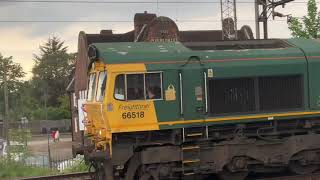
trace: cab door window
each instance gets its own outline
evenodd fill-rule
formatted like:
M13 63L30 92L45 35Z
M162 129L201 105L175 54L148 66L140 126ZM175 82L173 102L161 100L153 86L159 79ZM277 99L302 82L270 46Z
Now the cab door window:
M104 71L99 73L98 82L97 88L96 101L103 101L105 94L106 89L107 73L108 72Z
M89 78L88 88L87 101L92 101L94 98L96 87L96 73L92 73Z

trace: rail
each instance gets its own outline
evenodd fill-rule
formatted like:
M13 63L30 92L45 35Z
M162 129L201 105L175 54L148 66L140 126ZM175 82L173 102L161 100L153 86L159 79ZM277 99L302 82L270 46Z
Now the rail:
M258 179L256 180L320 180L320 173L315 173L317 174L301 175L294 175L290 176L274 177L270 178Z
M18 179L21 180L44 180L42 179L51 180L93 180L93 174L88 172L84 172L82 173L74 173L59 175L46 176L32 177ZM286 176L267 178L260 178L255 180L320 180L320 173L315 173L317 174L303 175L296 175Z
M50 180L67 180L65 179L72 180L90 180L94 179L92 177L93 174L88 172L84 172L80 173L74 173L58 175L44 176L34 177L22 178L18 180L45 180L43 179Z

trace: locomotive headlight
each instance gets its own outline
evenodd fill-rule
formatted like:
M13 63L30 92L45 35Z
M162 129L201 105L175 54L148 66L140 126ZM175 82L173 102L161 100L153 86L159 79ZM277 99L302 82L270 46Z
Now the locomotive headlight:
M104 128L100 128L102 129L99 129L98 133L100 133L98 135L101 140L102 140L106 138L105 135L106 137L106 132Z

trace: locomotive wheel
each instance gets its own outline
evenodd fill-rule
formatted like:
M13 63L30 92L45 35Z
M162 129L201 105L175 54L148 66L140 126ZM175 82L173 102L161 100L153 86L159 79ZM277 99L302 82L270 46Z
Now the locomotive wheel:
M220 180L243 180L247 177L248 173L247 171L237 172L231 172L227 170L224 169L222 172L218 173L218 176Z
M97 174L98 176L97 171L96 163L92 162L90 162L90 165L88 171L91 173L90 178L93 179L98 179Z
M311 164L313 165L303 165L298 161L290 161L289 165L289 169L290 171L301 175L310 174L314 172L318 169L319 169L319 166L317 165Z
M317 164L312 164L312 162L317 162L315 161L319 158L317 153L314 152L316 151L303 151L294 155L291 159L288 166L289 170L297 174L301 174L302 175L306 174L310 174L314 172L319 169L319 165Z
M157 171L153 169L149 170L146 171L143 167L144 166L140 166L135 175L135 176L134 180L159 180Z
M138 154L136 154L130 159L127 170L125 177L125 179L123 180L135 180L136 175L136 171L137 173L141 164L139 158L140 158Z
M158 180L158 172L154 170L150 169L152 170L146 171L143 167L143 166L140 161L140 154L135 154L131 159L129 162L128 167L124 180Z
M143 175L139 177L139 180L155 180L155 179L152 175L148 173L144 173Z
M104 179L107 180L114 180L113 173L113 167L111 161L104 161L103 166Z
M96 170L96 179L99 180L104 180L105 178L104 169L102 163L98 162L97 161Z

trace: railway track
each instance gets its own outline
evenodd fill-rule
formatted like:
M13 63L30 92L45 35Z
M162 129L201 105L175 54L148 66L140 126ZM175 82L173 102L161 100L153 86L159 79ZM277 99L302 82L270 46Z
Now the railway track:
M18 179L21 180L93 180L91 175L93 174L88 172L87 172L84 172L80 173L74 173L59 175L45 176L33 177Z
M294 175L290 176L274 177L270 178L256 179L259 180L320 180L320 173L315 173L317 174L303 175Z
M33 177L18 179L21 180L94 180L91 175L93 174L86 172L82 173L74 173L61 175L45 176ZM316 173L318 174L304 175L296 175L286 176L267 178L260 178L255 180L320 180L320 173Z

